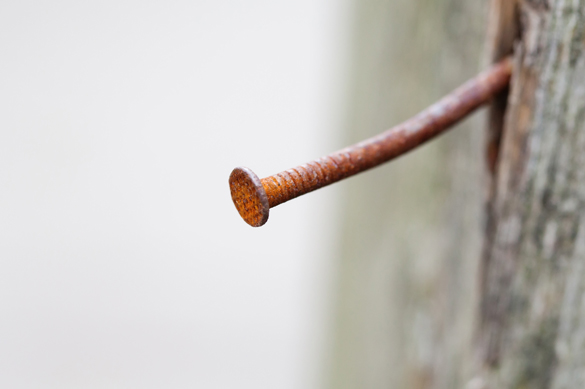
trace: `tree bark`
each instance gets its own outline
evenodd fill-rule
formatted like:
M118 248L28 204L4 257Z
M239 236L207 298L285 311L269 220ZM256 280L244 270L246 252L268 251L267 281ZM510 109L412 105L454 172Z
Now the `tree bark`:
M533 0L517 2L521 36L515 47L515 69L496 169L486 251L483 260L483 276L479 346L482 370L476 379L477 384L487 388L585 388L585 44L585 1Z
M443 139L387 166L342 184L347 186L339 261L336 324L329 384L330 388L455 388L482 389L511 388L585 388L585 0L491 0L489 58L492 62L514 51L516 67L510 90L497 98L490 107L488 136L482 137L482 119L468 121ZM349 112L348 144L371 135L413 114L476 72L482 44L484 10L480 3L463 0L356 0ZM487 206L483 214L481 189L486 188ZM487 143L487 162L482 158Z

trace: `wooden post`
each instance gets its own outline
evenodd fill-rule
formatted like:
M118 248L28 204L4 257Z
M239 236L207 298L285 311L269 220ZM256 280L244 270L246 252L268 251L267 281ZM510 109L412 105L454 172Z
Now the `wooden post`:
M494 101L489 114L488 137L481 136L486 121L470 121L438 143L387 166L343 184L348 188L339 259L336 318L331 363L329 388L436 388L497 389L501 388L572 389L585 388L585 0L491 0L489 58L492 62L514 50L516 67L509 93ZM462 0L356 0L352 59L353 79L350 91L348 144L397 122L477 71L484 33L481 2Z
M515 47L516 69L513 79L495 172L492 203L489 215L491 222L483 265L483 276L479 349L482 370L475 381L486 388L585 388L585 43L585 1L518 1L517 10L521 36Z

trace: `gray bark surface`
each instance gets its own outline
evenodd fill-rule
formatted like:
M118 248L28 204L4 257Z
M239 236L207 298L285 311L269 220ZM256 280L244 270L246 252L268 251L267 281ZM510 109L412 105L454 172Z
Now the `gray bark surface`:
M515 49L516 64L495 178L495 185L490 218L494 228L488 232L488 246L484 257L479 348L482 369L476 381L487 388L585 388L585 44L585 1L533 1L519 1L521 39Z
M520 388L585 389L585 0L492 0L488 51L491 62L514 51L516 65L509 96L502 95L491 104L488 133L484 133L482 120L468 120L444 138L384 167L348 181L339 258L338 299L329 388L456 388L479 389ZM481 3L462 0L389 0L381 1L355 1L356 22L352 56L353 83L350 89L348 143L368 137L410 116L476 72L484 34L484 10Z

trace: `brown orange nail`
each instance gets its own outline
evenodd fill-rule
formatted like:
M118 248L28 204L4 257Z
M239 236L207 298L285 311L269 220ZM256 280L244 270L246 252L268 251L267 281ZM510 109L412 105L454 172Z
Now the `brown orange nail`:
M513 66L511 58L507 58L480 74L414 117L376 136L316 160L262 179L249 169L244 167L235 168L230 175L229 182L232 199L241 217L251 226L258 227L266 223L269 216L269 209L299 196L367 170L402 155L448 129L479 107L486 103L509 84Z

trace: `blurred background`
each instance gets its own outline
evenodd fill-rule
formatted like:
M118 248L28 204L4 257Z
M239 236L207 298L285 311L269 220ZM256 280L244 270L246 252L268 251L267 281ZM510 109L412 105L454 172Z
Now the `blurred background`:
M448 136L392 164L273 209L267 225L255 230L241 221L230 200L227 179L234 166L248 166L262 177L295 166L377 133L409 117L475 73L480 65L486 11L484 2L410 0L186 1L0 1L0 278L0 388L394 388L461 387L469 372L467 349L475 300L474 279L480 234L481 119L469 121Z
M342 71L339 63L346 32L345 3L335 0L280 2L262 0L240 1L61 1L0 1L0 201L2 211L0 253L0 388L308 388L316 386L324 348L323 336L326 313L334 188L275 211L267 228L252 229L240 219L231 201L227 182L230 171L241 164L266 176L335 149L341 145L336 123Z

